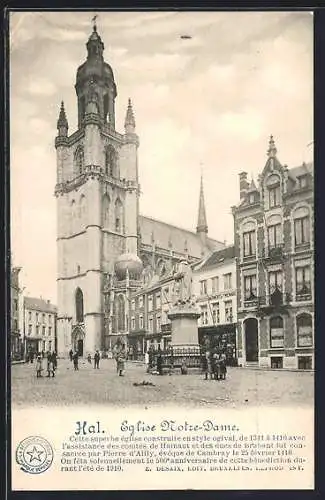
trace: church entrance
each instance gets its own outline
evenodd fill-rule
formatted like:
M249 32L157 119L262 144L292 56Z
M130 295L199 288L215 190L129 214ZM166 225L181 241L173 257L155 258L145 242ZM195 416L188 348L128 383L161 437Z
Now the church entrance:
M84 343L85 335L84 326L82 325L78 324L73 326L72 331L72 342L73 350L78 352L78 357L83 357L84 353Z
M258 320L254 318L249 318L244 321L243 325L244 325L245 338L246 362L258 362L259 351L258 338Z
M83 339L78 339L77 344L77 348L78 356L81 357L83 356Z

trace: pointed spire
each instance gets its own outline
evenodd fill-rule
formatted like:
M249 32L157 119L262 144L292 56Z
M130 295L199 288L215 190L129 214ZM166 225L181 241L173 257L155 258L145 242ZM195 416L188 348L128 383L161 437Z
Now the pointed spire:
M64 102L62 100L61 104L58 121L57 122L57 127L60 136L66 136L68 131L68 123L66 115L64 106Z
M128 105L126 114L124 127L126 132L134 132L135 126L135 121L134 114L132 106L131 100L129 97L128 101Z
M201 174L200 190L199 205L198 218L197 227L196 229L197 233L208 233L208 229L206 216L205 203L204 197L203 180L203 175Z
M269 143L269 147L267 153L268 157L273 158L276 156L277 152L277 151L274 140L273 135L271 135L270 138Z
M254 178L252 177L250 185L250 190L256 190L256 186L254 180Z

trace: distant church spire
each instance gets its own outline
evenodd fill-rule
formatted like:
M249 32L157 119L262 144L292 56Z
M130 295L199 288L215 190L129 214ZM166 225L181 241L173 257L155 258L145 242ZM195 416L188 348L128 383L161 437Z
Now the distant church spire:
M134 132L135 126L135 122L134 113L133 111L131 99L129 97L128 101L128 105L126 114L125 121L124 125L126 132Z
M202 236L207 234L208 232L208 228L206 214L204 195L203 182L203 176L201 173L200 191L199 204L198 219L197 226L196 230L198 234L202 235Z
M268 157L273 158L276 156L277 152L277 151L274 140L273 135L271 135L270 138L269 143L269 147L267 153Z

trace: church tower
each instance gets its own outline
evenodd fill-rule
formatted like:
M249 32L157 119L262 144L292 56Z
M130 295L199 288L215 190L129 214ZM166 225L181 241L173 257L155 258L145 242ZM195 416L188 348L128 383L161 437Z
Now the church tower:
M77 98L78 128L70 136L66 113L62 102L57 123L58 132L55 142L57 157L57 181L55 192L57 199L57 234L58 256L57 284L58 288L58 352L65 355L70 349L77 349L82 356L104 346L104 298L103 291L107 277L114 275L115 263L122 254L138 255L138 216L139 194L137 154L139 143L135 130L135 121L131 101L128 102L123 135L115 129L115 102L117 90L112 68L104 60L104 45L95 25L86 45L88 58L77 70L75 89Z

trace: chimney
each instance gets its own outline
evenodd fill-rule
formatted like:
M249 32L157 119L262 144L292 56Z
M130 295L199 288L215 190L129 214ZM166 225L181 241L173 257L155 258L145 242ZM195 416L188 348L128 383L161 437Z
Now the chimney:
M247 180L248 175L247 172L241 172L240 174L239 172L240 191L240 200L242 200L244 199L249 187L249 184Z

